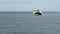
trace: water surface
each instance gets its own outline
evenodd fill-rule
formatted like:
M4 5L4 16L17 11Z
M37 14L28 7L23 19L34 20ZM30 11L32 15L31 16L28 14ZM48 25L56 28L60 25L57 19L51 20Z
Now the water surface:
M18 12L16 13L12 12L14 13L10 12L12 13L6 12L2 13L0 13L0 34L60 34L60 13L56 12L58 13L43 13L43 15L41 16L36 16L31 13L25 12L27 13L23 12L24 13Z

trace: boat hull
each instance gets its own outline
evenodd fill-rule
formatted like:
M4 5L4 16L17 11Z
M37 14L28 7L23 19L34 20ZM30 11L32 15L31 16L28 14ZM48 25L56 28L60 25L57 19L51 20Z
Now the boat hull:
M42 13L37 12L35 13L33 14L37 16L39 15L42 15Z

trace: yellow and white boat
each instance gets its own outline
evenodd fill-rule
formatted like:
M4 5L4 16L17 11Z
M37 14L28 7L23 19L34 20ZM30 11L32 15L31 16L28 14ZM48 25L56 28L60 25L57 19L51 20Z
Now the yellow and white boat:
M42 10L34 10L32 11L34 15L42 15Z

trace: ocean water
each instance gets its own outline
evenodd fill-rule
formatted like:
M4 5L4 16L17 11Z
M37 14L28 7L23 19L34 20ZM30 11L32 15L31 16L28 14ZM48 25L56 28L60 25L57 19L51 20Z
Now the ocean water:
M60 34L60 13L59 12L55 13L54 12L52 13L53 12L50 13L46 12L48 13L43 13L43 15L41 16L36 16L31 13L27 12L21 12L23 13L19 12L14 12L16 13L12 12L8 13L10 12L1 12L0 15L0 34Z

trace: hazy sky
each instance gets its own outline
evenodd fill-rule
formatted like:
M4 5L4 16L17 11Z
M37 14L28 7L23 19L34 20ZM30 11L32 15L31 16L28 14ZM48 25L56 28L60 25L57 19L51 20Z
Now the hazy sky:
M60 11L60 0L0 0L0 11L30 11L34 9L40 9L46 11Z

